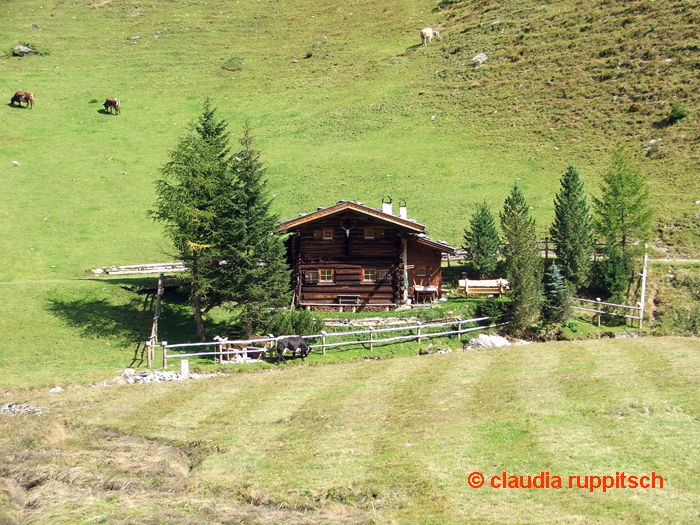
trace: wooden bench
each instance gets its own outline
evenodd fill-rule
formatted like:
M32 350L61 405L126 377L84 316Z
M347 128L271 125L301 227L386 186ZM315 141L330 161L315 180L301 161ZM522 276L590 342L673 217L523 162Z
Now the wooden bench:
M458 281L459 287L459 293L465 294L467 297L471 295L495 295L502 296L506 293L510 292L509 284L507 279L479 280L474 280L464 279Z
M343 295L337 295L338 304L342 305L346 304L351 305L355 305L359 304L360 295L348 294Z

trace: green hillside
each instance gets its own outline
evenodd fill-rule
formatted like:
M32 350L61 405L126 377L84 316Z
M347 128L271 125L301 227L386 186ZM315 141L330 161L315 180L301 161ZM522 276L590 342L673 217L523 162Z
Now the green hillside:
M697 149L697 7L647 2L520 2L506 3L398 1L388 5L368 1L336 2L99 2L95 4L33 0L4 5L0 23L0 46L7 51L18 42L35 43L43 55L0 60L0 96L8 101L17 89L35 93L35 109L0 108L0 281L76 276L95 266L170 259L158 228L145 216L154 199L153 183L173 144L200 109L203 97L211 96L236 136L248 119L269 170L277 210L284 219L347 198L378 206L383 194L408 201L409 215L427 224L433 236L458 244L474 205L485 198L498 209L514 181L522 185L543 233L549 224L558 178L570 161L576 163L593 193L615 142L625 140L651 182L660 227L657 242L666 242L672 252L699 253L700 191ZM662 126L672 101L681 101L691 116L673 126ZM417 30L428 24L444 27L442 39L422 48ZM121 98L123 114L117 117L99 112L107 95ZM664 147L647 157L642 149L650 139L662 137ZM480 51L489 57L482 67L475 67L471 60Z

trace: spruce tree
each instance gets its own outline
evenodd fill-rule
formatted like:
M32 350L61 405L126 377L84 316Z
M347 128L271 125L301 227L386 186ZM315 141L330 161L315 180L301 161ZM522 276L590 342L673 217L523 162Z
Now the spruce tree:
M510 331L518 333L536 323L539 317L541 297L542 261L536 239L535 220L529 216L529 208L522 193L516 183L505 201L503 211L499 214L505 246L503 250L505 257L506 272L511 290Z
M220 268L220 277L217 281L218 286L227 301L235 302L240 322L245 328L248 335L258 326L269 320L271 309L288 304L290 299L290 271L286 262L286 250L281 237L275 233L279 217L271 212L271 198L267 190L266 171L259 159L259 153L252 148L253 141L247 124L243 136L240 140L243 149L234 155L230 173L234 190L232 194L227 194L217 201L217 216L215 241L225 262Z
M567 320L571 315L572 309L571 298L568 284L559 269L556 263L553 263L545 274L543 279L544 299L542 310L542 319L544 324L560 324Z
M162 178L156 182L157 199L155 209L148 212L154 220L163 223L166 235L172 242L177 252L175 256L185 264L189 270L191 286L191 296L199 341L206 341L206 336L202 315L204 310L216 304L216 272L220 258L217 251L213 234L217 217L213 201L222 194L232 190L227 173L230 169L229 153L225 122L216 119L215 111L208 99L204 105L204 114L191 124L185 136L180 139L170 154L170 160L159 170Z
M464 232L465 248L467 255L471 260L474 268L480 279L491 276L496 269L498 258L499 238L494 219L491 213L490 208L485 200L477 208L470 221L470 228Z
M620 294L620 272L626 274L628 282L634 271L633 258L640 254L644 242L648 241L651 235L652 211L648 204L649 192L645 179L638 167L634 166L630 160L624 145L620 145L612 154L612 164L609 170L604 174L601 189L602 195L600 199L593 197L595 212L594 227L599 237L604 239L608 247L606 251L608 263L602 265L604 271L603 280L609 283L614 283L615 288L607 290L612 294ZM613 263L621 265L623 270L616 268ZM619 253L614 249L619 247Z
M571 164L561 179L561 188L554 201L555 209L555 219L550 229L550 234L555 244L555 251L557 258L557 265L566 279L577 289L584 287L588 282L588 277L591 269L594 246L593 231L593 221L586 199L583 183L580 179L578 170Z

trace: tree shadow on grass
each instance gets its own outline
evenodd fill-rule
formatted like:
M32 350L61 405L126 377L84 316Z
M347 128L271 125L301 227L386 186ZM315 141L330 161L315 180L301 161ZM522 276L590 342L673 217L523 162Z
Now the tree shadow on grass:
M672 121L668 118L664 118L660 120L652 123L652 127L655 129L664 129L672 125Z
M128 367L141 366L146 362L145 342L150 336L153 322L154 308L153 294L139 294L135 292L125 292L129 296L96 297L91 291L86 297L77 299L72 298L48 297L47 310L69 327L77 330L81 338L116 340L115 347L121 351L127 351L132 360ZM177 292L165 292L161 305L161 313L158 326L158 340L173 343L196 342L196 328L192 310L186 297ZM226 333L225 325L206 319L205 324L209 338L218 333ZM129 280L112 280L103 282L107 285L143 284L143 281Z

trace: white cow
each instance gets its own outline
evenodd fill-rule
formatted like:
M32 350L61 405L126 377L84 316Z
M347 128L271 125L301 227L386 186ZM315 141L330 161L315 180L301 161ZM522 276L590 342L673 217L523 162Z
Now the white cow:
M427 46L428 42L432 42L432 37L435 36L440 38L439 29L434 29L430 27L426 27L420 31L421 38L423 46Z

